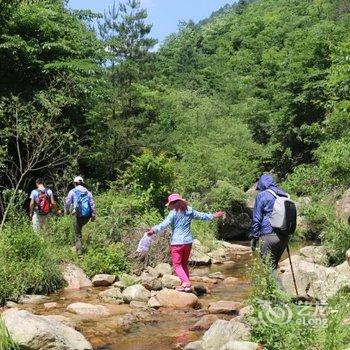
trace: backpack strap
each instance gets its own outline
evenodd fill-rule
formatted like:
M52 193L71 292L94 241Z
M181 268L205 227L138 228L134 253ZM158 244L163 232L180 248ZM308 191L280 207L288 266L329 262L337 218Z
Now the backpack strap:
M277 198L279 197L273 190L269 189L266 190L266 191L273 195L276 199Z
M276 198L281 197L277 195L273 190L269 189L265 190L270 193ZM290 195L288 193L284 193L286 194L286 198L289 199L290 199Z

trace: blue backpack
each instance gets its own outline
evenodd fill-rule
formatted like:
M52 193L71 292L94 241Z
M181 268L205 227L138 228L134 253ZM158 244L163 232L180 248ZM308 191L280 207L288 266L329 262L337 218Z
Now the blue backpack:
M79 191L80 190L75 190L74 193L76 197L76 207L75 209L77 218L78 217L91 217L92 215L92 208L91 208L89 195L87 191L83 192Z

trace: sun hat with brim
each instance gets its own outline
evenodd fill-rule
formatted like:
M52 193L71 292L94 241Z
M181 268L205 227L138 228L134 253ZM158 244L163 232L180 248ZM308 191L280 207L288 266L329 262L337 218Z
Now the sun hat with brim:
M174 194L169 195L167 201L166 206L170 206L168 205L176 201L180 201L178 200L185 202L187 201L185 199L181 197L182 196L176 193L172 193Z

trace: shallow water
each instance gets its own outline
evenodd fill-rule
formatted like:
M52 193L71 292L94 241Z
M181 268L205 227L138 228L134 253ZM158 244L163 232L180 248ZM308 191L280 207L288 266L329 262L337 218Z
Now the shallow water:
M156 350L179 349L189 342L197 340L202 336L203 332L188 330L206 313L202 310L182 310L162 309L155 311L144 311L132 308L128 305L114 305L110 303L102 303L97 294L107 288L93 288L71 292L63 291L50 295L50 301L55 301L60 305L53 310L47 311L42 304L22 307L36 314L49 315L53 314L66 316L75 323L76 329L84 334L96 350ZM249 270L252 259L252 255L245 255L232 261L219 265L213 265L209 267L197 267L191 269L191 275L205 276L213 272L221 272L227 277L236 277L240 279L233 285L226 285L222 283L213 286L210 294L200 297L200 302L205 309L211 302L221 300L244 301L249 297L250 287ZM69 313L65 308L70 304L77 301L107 306L112 316L100 318L87 318ZM120 318L126 315L132 318L131 325L124 329L120 325ZM292 252L298 249L299 245L291 247ZM285 252L283 259L287 257Z

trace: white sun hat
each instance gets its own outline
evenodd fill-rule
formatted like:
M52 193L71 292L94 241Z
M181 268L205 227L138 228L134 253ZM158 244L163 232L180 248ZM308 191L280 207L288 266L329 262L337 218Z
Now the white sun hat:
M79 182L83 183L83 178L80 176L76 176L73 181L75 183L81 183Z

